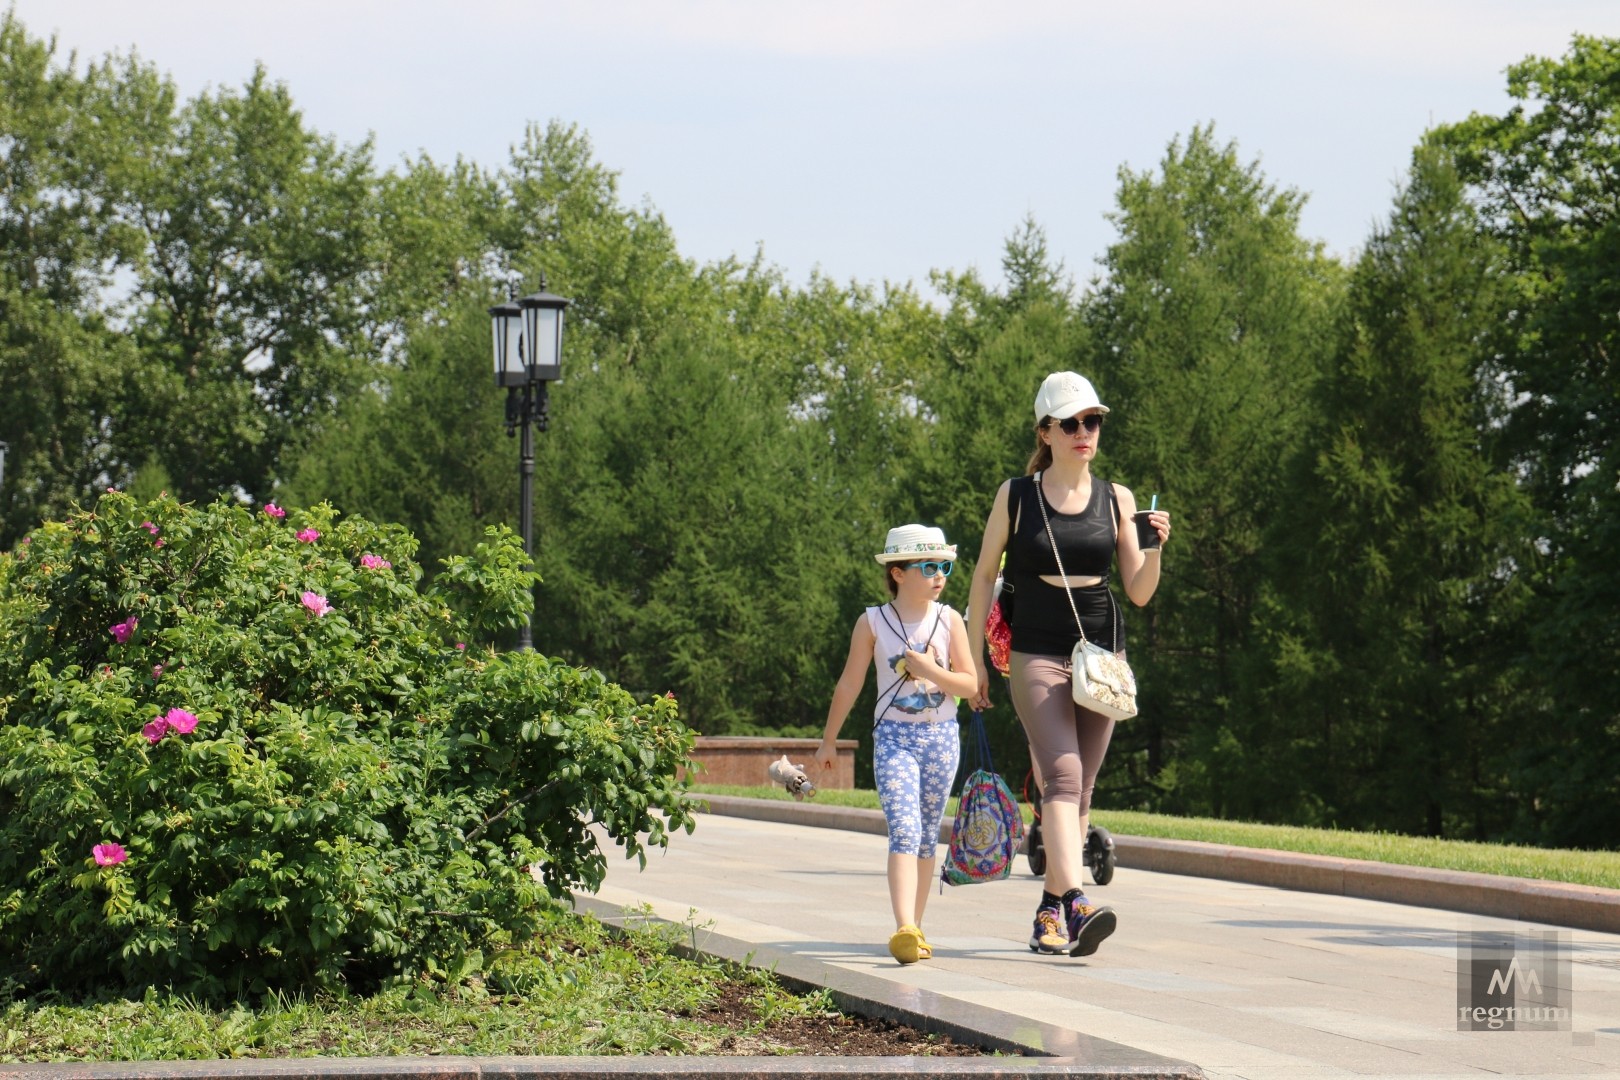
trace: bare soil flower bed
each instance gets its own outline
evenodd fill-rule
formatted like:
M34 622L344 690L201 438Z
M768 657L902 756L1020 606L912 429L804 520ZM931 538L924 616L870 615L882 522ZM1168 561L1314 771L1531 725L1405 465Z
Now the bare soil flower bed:
M777 1017L757 1033L725 1035L708 1053L727 1056L772 1055L791 1053L819 1056L981 1056L989 1053L981 1047L962 1044L943 1034L929 1035L909 1026L882 1019L853 1016L831 1011L817 1014ZM747 986L731 982L695 1019L745 1032L758 1023L758 1011Z

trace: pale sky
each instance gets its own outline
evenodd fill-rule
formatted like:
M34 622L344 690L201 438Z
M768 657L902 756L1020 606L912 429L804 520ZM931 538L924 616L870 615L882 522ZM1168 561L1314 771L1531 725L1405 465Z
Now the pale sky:
M1417 140L1429 126L1506 108L1504 68L1528 55L1562 56L1575 32L1620 37L1618 0L1222 0L1166 0L1153 4L1005 0L995 3L948 0L463 0L324 0L239 4L194 0L12 0L31 35L51 36L82 60L132 48L175 79L183 94L247 81L257 60L288 87L310 126L351 144L373 135L381 167L421 154L499 166L530 120L577 122L591 137L598 160L619 172L624 201L655 206L671 222L683 254L704 261L763 253L801 284L815 267L838 281L913 282L926 294L929 270L974 268L997 284L1003 242L1027 214L1045 227L1051 251L1083 285L1109 242L1119 167L1154 168L1170 140L1208 121L1276 184L1308 193L1302 231L1342 256L1354 253L1385 214Z

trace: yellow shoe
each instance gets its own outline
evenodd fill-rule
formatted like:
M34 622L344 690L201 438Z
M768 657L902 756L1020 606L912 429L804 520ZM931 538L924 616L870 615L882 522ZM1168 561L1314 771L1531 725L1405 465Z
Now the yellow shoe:
M921 957L923 941L920 930L913 925L906 925L899 928L889 939L889 952L902 965L915 964Z
M918 956L920 960L927 960L932 958L932 951L931 946L926 940L920 927L918 926L917 931L919 939Z

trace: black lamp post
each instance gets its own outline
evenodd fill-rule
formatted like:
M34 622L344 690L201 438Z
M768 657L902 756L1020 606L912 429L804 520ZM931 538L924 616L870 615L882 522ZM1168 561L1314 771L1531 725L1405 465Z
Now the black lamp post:
M4 442L0 442L0 487L3 487L4 479L4 467L6 454L9 448L8 444Z
M506 418L507 434L513 436L521 426L520 461L520 529L527 565L533 566L533 492L534 454L532 428L548 429L548 383L561 380L561 354L564 310L572 301L547 292L543 274L538 292L489 308L492 324L496 386L507 388ZM531 650L533 614L520 630L518 650Z

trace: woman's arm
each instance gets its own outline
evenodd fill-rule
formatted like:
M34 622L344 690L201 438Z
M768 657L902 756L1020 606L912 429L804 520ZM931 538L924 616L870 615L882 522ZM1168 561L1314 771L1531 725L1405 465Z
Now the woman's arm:
M1011 481L1006 481L998 489L984 529L980 552L971 581L966 630L969 650L978 679L972 702L975 708L989 708L988 692L989 666L983 662L985 654L985 627L1001 559L1009 539L1009 506Z
M821 744L815 755L817 763L825 770L835 768L837 763L836 739L863 686L867 669L873 657L875 637L864 614L857 621L851 636L850 650L843 672L835 686Z
M1169 534L1169 516L1167 511L1154 511L1149 519L1161 538L1160 547L1143 552L1139 545L1134 519L1136 508L1133 492L1121 485L1114 483L1113 487L1119 511L1117 550L1122 582L1127 597L1138 606L1144 606L1151 600L1160 578L1160 563L1162 547Z
M977 692L979 685L977 669L968 639L968 633L960 614L951 609L948 623L950 668L944 668L930 655L907 649L906 655L908 675L926 680L954 697L970 697Z

